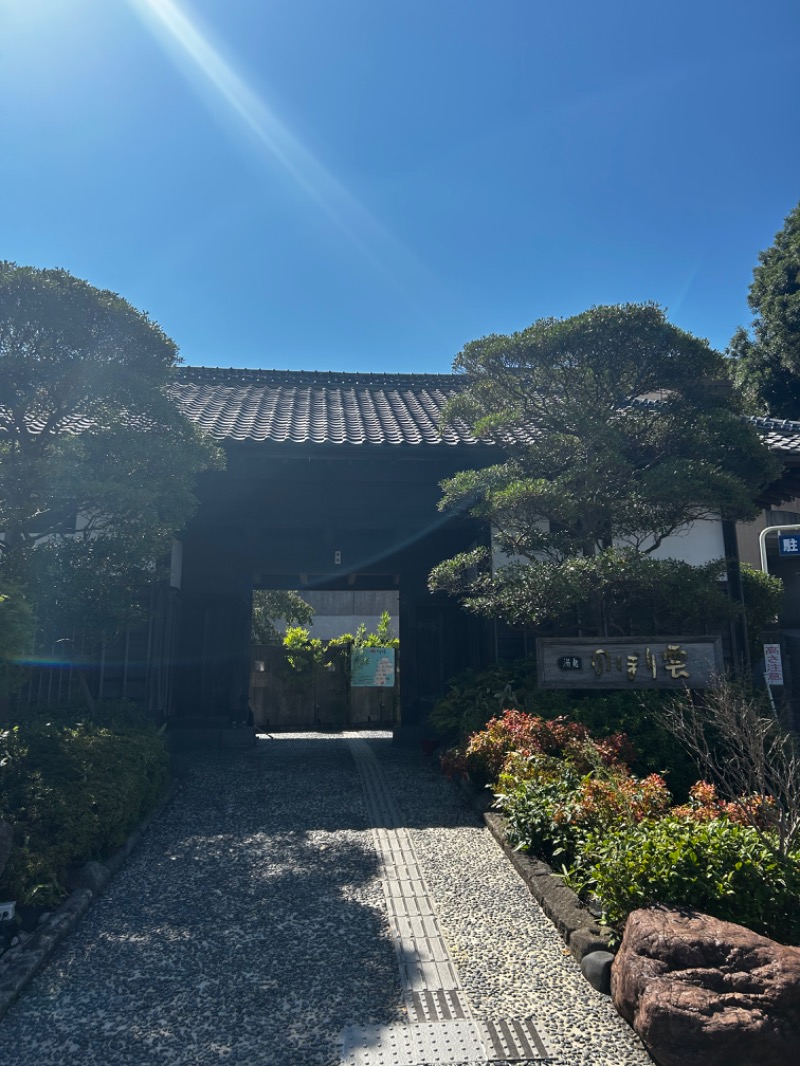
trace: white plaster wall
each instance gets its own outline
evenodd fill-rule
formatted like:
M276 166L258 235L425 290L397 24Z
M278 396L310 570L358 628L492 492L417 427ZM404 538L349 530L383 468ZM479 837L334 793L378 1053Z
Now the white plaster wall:
M650 554L650 558L663 559L674 559L698 566L725 557L725 551L722 522L718 519L695 521L683 531L667 538ZM624 542L618 542L622 547Z
M722 522L718 519L697 521L678 534L668 537L649 555L653 558L662 559L670 558L696 565L707 563L725 556ZM493 572L512 562L527 563L527 558L520 556L508 556L498 550L495 545L495 533L492 529L492 564ZM625 546L625 541L617 540L614 544L619 547ZM547 529L547 523L542 522L540 528Z

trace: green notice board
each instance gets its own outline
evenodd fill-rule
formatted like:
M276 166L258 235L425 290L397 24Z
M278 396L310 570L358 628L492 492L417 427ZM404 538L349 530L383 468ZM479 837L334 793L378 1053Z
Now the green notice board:
M351 687L393 687L395 683L395 648L353 648L351 659Z

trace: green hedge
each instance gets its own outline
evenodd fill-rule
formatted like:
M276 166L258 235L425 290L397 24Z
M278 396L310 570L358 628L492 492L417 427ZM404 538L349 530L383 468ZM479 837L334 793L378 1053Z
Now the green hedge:
M142 818L152 811L165 791L169 777L168 756L163 742L151 725L124 708L111 708L104 716L102 707L97 719L80 721L59 711L59 720L35 713L0 734L0 816L14 828L12 850L0 880L0 896L24 904L52 906L66 894L65 878L71 865L106 856L122 843Z
M669 816L590 834L583 842L583 864L566 880L573 888L590 889L601 903L606 920L619 927L633 910L655 903L691 907L718 918L740 924L783 943L800 944L800 853L782 860L753 827L735 823L723 817L704 821Z

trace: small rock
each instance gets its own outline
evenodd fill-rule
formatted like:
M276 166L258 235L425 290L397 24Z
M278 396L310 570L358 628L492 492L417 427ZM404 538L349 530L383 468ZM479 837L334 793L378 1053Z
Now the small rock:
M614 955L610 952L599 949L584 956L581 962L581 970L585 978L593 988L605 995L610 995L611 987L611 971Z
M110 870L103 864L96 861L90 861L78 870L70 879L72 889L84 888L89 890L94 898L99 896L105 888L110 878Z
M589 954L600 952L608 952L610 933L607 927L600 926L595 923L582 926L571 933L568 940L569 952L579 961Z

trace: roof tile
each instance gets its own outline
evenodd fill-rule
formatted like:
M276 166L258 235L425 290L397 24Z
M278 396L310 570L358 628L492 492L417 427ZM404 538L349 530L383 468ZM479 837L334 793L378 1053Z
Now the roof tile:
M180 366L171 391L185 415L216 439L326 444L359 444L398 445L476 443L465 427L440 431L438 421L444 402L464 385L463 377L452 375L369 374L208 368Z
M326 444L369 445L474 444L476 440L463 425L439 427L439 419L443 404L466 384L461 375L352 373L209 368L182 366L171 389L179 405L189 419L217 439ZM773 451L800 456L800 422L759 417L750 419ZM513 435L517 440L526 438L519 430Z
M170 390L183 414L216 440L356 445L451 445L479 443L463 424L440 427L439 420L444 403L467 384L463 375L350 373L211 368L180 366ZM750 420L772 450L790 459L800 457L800 422L753 416ZM77 431L90 427L90 419L79 419L70 429ZM526 435L517 430L515 440L524 440Z
M751 421L755 427L762 435L765 442L771 450L787 454L800 455L800 421L774 419L767 417L752 417Z

